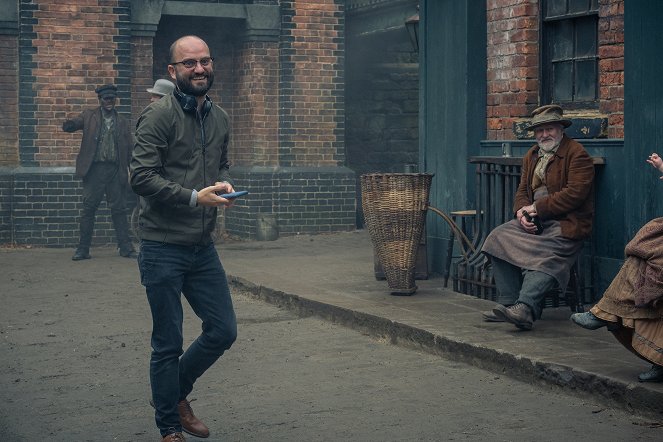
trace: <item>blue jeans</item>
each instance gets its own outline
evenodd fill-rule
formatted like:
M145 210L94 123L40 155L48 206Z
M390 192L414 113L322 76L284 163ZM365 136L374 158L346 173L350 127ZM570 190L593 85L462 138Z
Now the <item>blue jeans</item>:
M145 287L153 321L151 344L150 377L156 424L163 436L181 430L177 404L180 400L185 399L192 390L194 382L234 343L237 335L236 319L225 273L213 244L202 246L185 246L142 240L138 261L142 283ZM184 353L182 328L183 314L181 294L185 296L197 316L202 320L202 332Z

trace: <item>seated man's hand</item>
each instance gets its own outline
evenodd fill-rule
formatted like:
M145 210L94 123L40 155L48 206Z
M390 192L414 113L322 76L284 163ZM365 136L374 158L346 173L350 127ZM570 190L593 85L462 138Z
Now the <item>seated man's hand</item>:
M518 210L518 219L521 225L525 231L532 234L536 233L537 229L536 225L532 222L528 221L526 217L522 214L524 212L528 213L531 218L537 215L537 213L533 205L529 205L525 206Z

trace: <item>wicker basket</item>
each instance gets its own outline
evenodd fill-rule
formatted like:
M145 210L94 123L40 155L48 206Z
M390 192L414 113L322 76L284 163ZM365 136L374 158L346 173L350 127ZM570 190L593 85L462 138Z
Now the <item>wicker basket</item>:
M415 276L416 254L422 235L430 188L433 174L421 173L399 173L379 174L361 175L362 205L366 222L376 255L383 268L388 285L393 294L412 294L416 291Z

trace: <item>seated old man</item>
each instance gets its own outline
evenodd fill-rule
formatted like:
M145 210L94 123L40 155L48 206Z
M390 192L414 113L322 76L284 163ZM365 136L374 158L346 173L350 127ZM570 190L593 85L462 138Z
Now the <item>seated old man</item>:
M563 131L573 123L564 117L562 107L548 104L533 111L529 129L534 131L536 143L523 157L521 178L514 200L514 219L497 227L488 236L481 250L491 260L498 296L498 305L491 311L482 313L485 321L492 322L509 322L523 330L532 330L533 322L541 317L545 294L553 289L565 289L569 279L570 270L582 248L583 240L591 234L594 207L593 194L594 166L591 158L581 144L567 136Z

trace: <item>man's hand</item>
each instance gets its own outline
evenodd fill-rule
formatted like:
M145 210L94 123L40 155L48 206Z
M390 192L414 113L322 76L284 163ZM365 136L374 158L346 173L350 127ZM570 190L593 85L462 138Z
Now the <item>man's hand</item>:
M525 212L531 216L529 217L534 217L537 213L533 205L524 206L518 210L517 215L519 221L524 230L529 233L534 234L536 233L537 229L536 225L532 222L528 221L526 217L522 214Z
M647 160L647 162L661 172L663 172L663 159L656 153L652 153ZM659 178L663 180L663 175Z
M197 196L197 204L199 205L212 207L224 205L228 207L232 206L234 200L228 200L217 195L231 192L235 191L232 185L226 182L218 182L211 186L199 190Z

